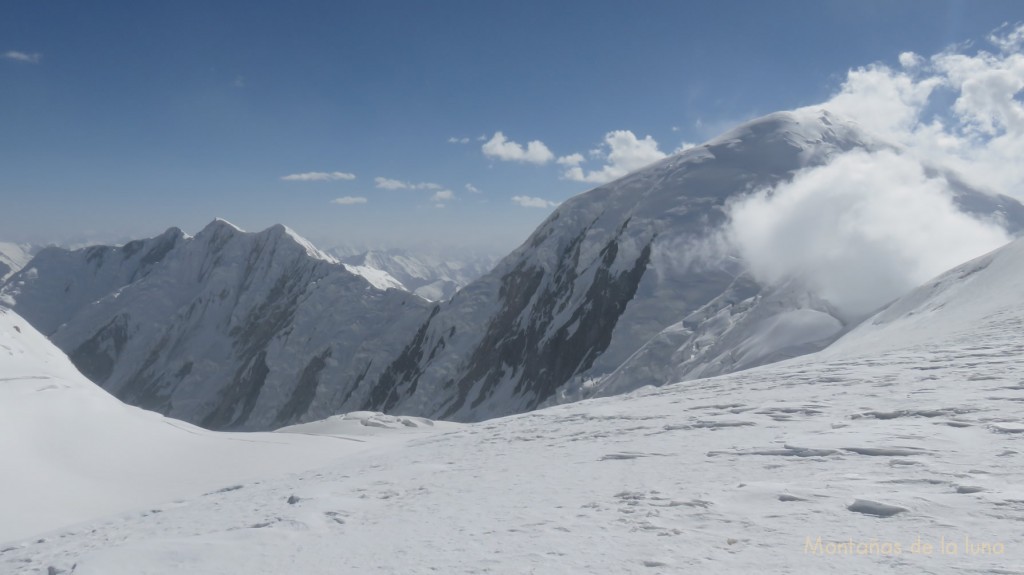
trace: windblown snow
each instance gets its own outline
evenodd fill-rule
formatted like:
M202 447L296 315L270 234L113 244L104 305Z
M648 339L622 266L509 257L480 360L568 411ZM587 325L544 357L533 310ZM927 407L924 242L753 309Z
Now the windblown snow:
M361 414L368 426L421 428L426 433L352 452L350 440L322 439L339 451L319 468L283 476L223 482L222 489L143 506L124 503L132 511L49 530L31 519L40 507L15 505L0 521L9 543L0 547L0 571L15 573L135 574L190 573L471 573L574 572L599 573L875 573L892 570L937 573L1008 573L1024 559L1024 505L1020 402L1024 400L1024 301L1024 239L954 269L899 300L824 351L738 373L571 404L474 424L441 427L419 420ZM46 343L10 313L3 314L3 370L18 377L3 383L4 394L33 397L66 391L43 389L52 382L88 386L52 348L45 357L11 349L26 334L40 350ZM67 414L59 402L25 402L34 421L61 421L73 414L74 425L56 446L111 412L178 434L186 431L102 397L104 410ZM162 465L187 467L191 454L167 448L160 458L109 452L107 464L121 463L156 486L175 482ZM23 440L5 443L4 482L36 456ZM60 494L43 474L38 482L21 481L11 493L41 501ZM344 416L287 430L305 433L347 433L352 420ZM130 442L137 429L108 429L109 441ZM196 442L215 444L235 436L202 432ZM314 451L313 438L275 433L285 441L303 438ZM85 463L100 450L91 442ZM22 430L4 430L1 441ZM13 409L0 422L10 426Z

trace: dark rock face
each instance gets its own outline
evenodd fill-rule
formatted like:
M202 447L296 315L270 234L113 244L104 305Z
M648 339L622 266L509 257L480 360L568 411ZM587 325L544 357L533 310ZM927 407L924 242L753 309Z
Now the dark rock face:
M468 363L472 368L458 381L458 399L445 415L450 418L461 408L473 387L482 381L483 386L470 405L477 408L491 396L506 374L503 370L494 370L491 366L510 365L510 376L518 376L514 394L527 397L526 409L533 409L549 397L569 378L590 368L597 356L604 352L610 342L615 325L634 295L649 262L651 247L647 244L631 268L616 274L609 269L615 259L616 245L613 240L602 250L601 264L585 296L588 305L576 308L566 324L558 326L550 338L543 337L552 326L552 312L573 278L559 277L539 295L536 313L541 319L524 327L516 327L513 320L525 311L526 294L534 291L539 283L538 273L526 274L528 288L517 294L514 279L517 275L506 276L502 291L507 295L501 313L490 325L481 343Z
M127 329L127 323L124 316L117 316L109 323L96 332L94 336L74 349L68 356L82 374L93 381L106 381L111 375L115 361L123 349L128 338Z
M266 351L261 350L247 363L242 366L236 374L230 385L219 392L215 409L201 421L203 426L212 429L226 429L239 426L245 423L254 409L257 400L265 384L270 371L266 363Z
M291 396L278 413L275 422L277 426L282 426L300 419L309 409L315 397L321 373L327 365L327 360L332 356L332 348L326 348L320 354L313 357L303 370L293 391Z

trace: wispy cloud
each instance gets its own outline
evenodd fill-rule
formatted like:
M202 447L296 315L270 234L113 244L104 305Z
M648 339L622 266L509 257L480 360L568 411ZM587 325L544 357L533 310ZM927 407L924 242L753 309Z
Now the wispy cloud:
M368 203L367 198L359 196L343 196L345 197L340 197L333 200L329 203L340 205L353 205L364 204Z
M375 177L375 187L388 190L439 190L444 187L436 183L426 182L414 183L382 177Z
M448 137L448 143L455 144L467 144L471 141L469 137L453 137Z
M533 208L549 208L556 207L559 203L537 197L525 196L515 196L510 199L518 205L522 207Z
M38 53L28 53L10 50L0 55L4 59L14 61L34 64L38 64L42 58L42 54Z
M485 156L491 157L504 161L512 161L536 164L540 165L545 164L555 159L554 155L544 143L538 140L529 141L525 146L507 139L502 132L498 130L492 138L483 144L481 148Z
M288 175L281 177L282 180L289 181L325 181L348 180L353 180L357 177L352 173L340 172L307 172Z
M455 197L454 193L450 190L441 190L436 192L432 197L431 200L435 202L444 202L453 200Z
M467 183L466 185L465 183L465 188L468 192L475 193L481 193L481 191L471 183Z

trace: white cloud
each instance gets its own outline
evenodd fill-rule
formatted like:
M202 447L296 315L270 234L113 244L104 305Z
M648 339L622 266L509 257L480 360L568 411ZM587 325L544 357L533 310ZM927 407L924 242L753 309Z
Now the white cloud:
M468 144L471 138L465 137L449 137L447 141L453 144Z
M1004 24L987 38L989 42L996 46L1003 52L1019 52L1024 44L1024 26L1019 25L1015 28L1011 28L1009 24Z
M343 196L345 197L340 197L333 200L329 203L343 205L350 205L365 204L368 202L367 198L359 196Z
M569 155L560 157L557 159L557 163L561 165L570 166L576 166L584 162L585 160L584 156L579 153L574 153Z
M409 187L407 183L397 180L381 177L377 177L374 179L376 188L392 190L405 189Z
M449 201L454 199L454 193L450 190L439 190L432 196L431 201L438 202L442 202Z
M606 134L602 148L590 151L590 156L602 158L605 164L601 169L586 171L581 165L585 158L578 153L559 158L558 163L567 166L563 174L565 179L590 183L601 184L609 182L666 157L666 153L659 151L657 142L649 135L639 140L632 131L618 130Z
M352 173L340 172L308 172L306 173L300 173L283 176L281 179L287 181L325 181L348 180L353 180L357 177Z
M4 59L20 62L36 64L40 62L42 58L42 55L38 53L28 53L12 50L4 53L0 56Z
M513 202L522 207L537 208L549 208L556 207L559 203L536 197L524 196L515 196L511 198Z
M951 167L961 173L969 183L1024 200L1024 102L1021 97L1024 81L1024 24L1011 28L1005 27L988 38L996 51L977 50L968 54L964 46L954 47L928 58L906 53L899 56L902 68L894 69L879 64L850 71L838 94L821 106L839 115L851 118L870 131L905 148L913 156L929 163ZM948 100L954 101L951 107L944 106Z
M376 188L390 190L400 190L404 189L413 190L439 190L443 188L440 184L427 182L415 183L406 182L399 180L382 177L377 177L374 179Z
M518 143L507 139L502 132L497 131L492 138L483 144L481 149L486 156L505 161L513 161L537 164L545 164L553 160L555 156L542 141L537 140L529 141L525 147Z
M761 190L730 205L728 235L758 280L771 284L797 279L851 318L864 315L941 272L1007 242L1009 238L999 225L974 218L960 211L953 202L949 184L943 177L929 176L917 159L892 151L869 152L856 150L840 155L826 165L799 171L791 181L769 190Z
M465 188L468 192L475 193L481 193L479 189L472 184L471 183L467 183L466 185L465 183Z
M913 52L903 52L898 57L900 64L905 68L913 68L922 64L924 58Z

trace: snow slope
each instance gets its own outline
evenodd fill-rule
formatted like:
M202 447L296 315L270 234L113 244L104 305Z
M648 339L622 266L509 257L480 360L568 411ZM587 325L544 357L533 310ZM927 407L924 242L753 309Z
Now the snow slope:
M1023 419L1018 405L1024 400L1024 291L1024 243L1019 241L940 278L892 305L863 328L871 334L852 333L830 350L738 373L576 403L470 425L369 452L346 455L328 467L285 478L245 483L240 489L184 500L157 513L137 512L56 531L0 549L0 570L14 574L74 569L75 575L252 573L609 573L1016 573L1024 563Z
M312 437L308 435L216 433L133 407L126 406L79 374L64 354L14 312L0 306L0 470L0 493L5 494L0 527L0 542L124 511L161 508L172 500L259 479L305 470L372 447L358 427L331 431L345 438ZM383 427L367 427L380 437Z
M822 349L859 319L843 318L819 296L793 285L761 286L747 275L745 263L713 240L726 222L728 203L754 190L788 181L798 169L823 165L846 151L890 149L855 125L822 111L806 109L766 116L743 125L703 145L688 150L564 202L522 246L501 261L492 272L462 289L433 313L402 352L375 381L368 402L357 407L469 422L529 410L552 403L625 392L643 386L726 373ZM958 183L952 201L966 212L1003 221L1012 232L1024 228L1024 207L1011 198L988 196Z
M825 356L846 356L879 353L896 342L903 344L927 345L933 341L941 341L952 336L963 336L994 322L1004 322L1004 316L1017 314L1010 307L1024 295L1024 240L1018 239L999 249L957 267L916 289L857 327L824 351Z
M52 248L43 251L3 286L0 297L68 354L81 372L123 401L213 429L266 429L340 413L342 404L357 402L360 381L373 376L398 352L428 313L426 301L402 291L379 289L280 224L258 233L247 233L218 218L192 238L173 228L160 236L115 247L99 246L73 251Z
M402 283L386 272L372 267L344 264L345 268L350 272L360 276L367 280L375 287L382 290L391 289L397 289L405 291L409 291Z

